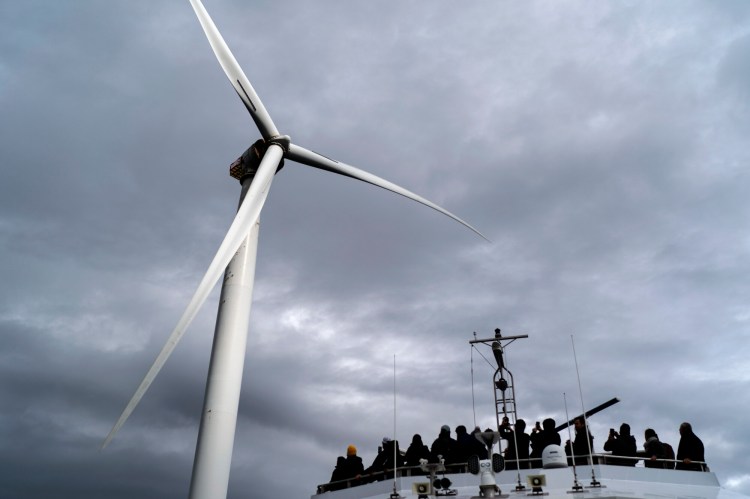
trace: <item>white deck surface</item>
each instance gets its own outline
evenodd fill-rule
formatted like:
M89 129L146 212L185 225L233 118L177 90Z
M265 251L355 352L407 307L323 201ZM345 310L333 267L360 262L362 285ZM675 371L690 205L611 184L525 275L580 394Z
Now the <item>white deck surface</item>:
M503 497L515 498L538 497L545 499L633 498L674 499L747 499L744 495L721 488L714 473L602 465L595 465L594 470L596 478L601 484L601 488L590 488L592 474L590 465L576 467L578 482L585 489L581 492L572 493L574 477L572 468L521 470L521 483L527 488L523 491L515 491L518 480L518 471L503 471L495 476ZM393 479L342 490L313 495L311 499L361 499L388 498L393 490ZM468 473L446 475L453 483L452 488L458 490L458 496L438 496L465 499L479 496L479 477ZM406 498L418 498L412 491L412 483L430 481L426 475L398 478L397 486L400 496ZM533 496L525 480L527 475L545 475L547 484L543 490L545 495Z

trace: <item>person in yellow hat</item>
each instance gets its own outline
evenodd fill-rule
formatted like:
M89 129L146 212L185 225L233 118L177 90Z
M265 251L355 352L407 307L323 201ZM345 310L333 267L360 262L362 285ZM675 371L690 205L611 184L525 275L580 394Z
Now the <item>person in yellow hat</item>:
M362 473L364 472L364 468L362 460L357 454L357 448L353 445L349 445L347 448L347 454L344 465L344 478L349 479L354 479L358 482L352 484L357 484L361 478Z
M346 453L346 457L340 456L337 459L337 463L330 480L331 485L326 490L338 490L359 484L362 474L364 470L362 460L357 454L357 448L353 445L348 445Z

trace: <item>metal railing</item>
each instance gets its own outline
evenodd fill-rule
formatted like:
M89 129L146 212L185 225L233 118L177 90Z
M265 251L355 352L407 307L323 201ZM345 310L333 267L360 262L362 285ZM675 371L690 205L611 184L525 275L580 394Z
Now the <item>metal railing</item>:
M386 469L381 471L360 474L358 478L357 477L321 484L317 486L317 493L319 494L334 490L339 490L380 481L393 480L394 469ZM421 466L406 466L404 467L397 467L396 472L398 477L423 476L429 476L429 473L422 470ZM440 475L463 473L467 471L467 463L456 463L452 464L444 464L445 472L440 472Z
M607 453L602 453L589 456L576 456L576 465L580 467L579 460L584 461L586 466L592 462L596 465L616 465L633 467L640 461L644 461L644 466L648 468L667 469L674 470L682 462L675 459L651 459L642 454L634 457L614 455ZM393 479L394 469L387 469L379 472L364 473L357 478L350 478L318 485L316 494L320 494L331 491L345 489L369 483ZM507 460L505 469L514 471L518 468L525 469L541 469L541 459L537 458L529 459ZM424 476L429 476L429 473L423 471L421 466L408 466L396 468L397 477ZM445 464L445 472L439 474L454 474L467 472L468 463ZM709 471L707 463L700 461L693 461L689 464L698 469L690 469L696 471ZM568 465L572 466L573 458L568 455Z
M668 459L660 458L652 459L643 453L639 451L635 457L622 456L610 454L597 454L593 455L599 459L598 464L622 465L627 466L634 466L637 462L642 460L644 463L644 467L650 468L667 469L673 469L695 471L701 471L705 472L710 470L707 463L703 461L691 461L688 465L676 459Z

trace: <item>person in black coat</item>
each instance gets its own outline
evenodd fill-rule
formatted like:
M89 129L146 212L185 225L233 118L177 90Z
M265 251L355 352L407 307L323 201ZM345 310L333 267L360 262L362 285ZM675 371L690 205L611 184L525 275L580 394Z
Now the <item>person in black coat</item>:
M593 451L593 437L586 426L584 419L580 417L574 418L575 436L572 446L570 440L566 444L566 452L568 456L575 455L575 465L584 465L588 464L588 457Z
M364 470L362 459L357 454L357 448L353 445L349 445L347 449L346 465L345 467L346 473L345 478L355 478L362 474Z
M610 451L613 456L625 456L635 458L637 451L637 447L635 439L630 433L630 426L626 423L622 423L619 434L612 428L610 431L609 436L603 447L605 451ZM634 459L627 459L607 458L607 464L626 466L635 466L637 461Z
M650 428L645 430L644 436L645 440L644 445L644 466L648 468L664 468L664 463L655 461L658 459L665 459L665 454L664 449L662 444L659 440L658 436L653 429Z
M402 467L405 461L399 449L398 442L393 440L388 437L384 437L381 447L378 454L370 467L366 470L368 474L380 473L374 478L377 480L385 480L389 476L393 477L394 463L394 454L396 459L395 463L395 467ZM394 453L394 446L396 449Z
M442 425L438 438L435 439L431 447L431 458L430 462L437 463L439 462L439 457L441 455L447 465L455 462L454 454L456 442L450 435L450 427L447 425Z
M548 418L542 421L541 429L538 429L538 423L530 437L532 450L530 456L535 461L532 461L532 467L541 469L542 465L541 457L544 449L549 445L561 445L561 438L558 432L555 431L556 424L555 419Z
M340 455L337 459L337 463L331 477L330 482L338 482L347 478L345 475L346 458ZM328 490L338 490L342 489L346 487L346 483L343 482L339 483L332 483L328 488Z
M420 466L420 460L425 459L429 461L430 457L430 449L423 443L421 435L415 434L412 439L412 441L405 454L406 462L406 466ZM417 470L416 474L421 474L421 471ZM415 474L414 469L411 473Z
M512 470L519 469L526 469L530 468L529 457L530 436L525 433L526 424L523 419L518 419L515 424L513 430L509 429L505 429L501 434L502 438L509 442L505 450L505 469ZM518 454L516 454L516 448L517 446Z
M351 485L355 485L360 484L361 476L364 471L362 460L357 454L357 448L353 445L349 445L347 449L347 457L339 456L337 460L337 464L332 474L330 482L334 482L344 480L351 479ZM345 483L332 486L329 490L338 490L347 486Z
M457 463L467 463L470 456L474 454L475 445L476 439L472 436L468 434L465 426L460 425L456 427L456 440L454 456L454 461Z
M704 446L701 440L693 432L690 423L684 422L680 425L679 430L681 437L678 447L676 458L677 460L676 469L685 470L704 471L704 465L694 461L705 462L704 451Z

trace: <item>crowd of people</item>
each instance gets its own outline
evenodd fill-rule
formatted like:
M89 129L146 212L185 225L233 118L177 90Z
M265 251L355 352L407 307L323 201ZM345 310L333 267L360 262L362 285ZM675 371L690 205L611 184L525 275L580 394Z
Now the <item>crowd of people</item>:
M603 446L604 451L609 452L613 457L607 459L608 464L627 466L635 466L638 461L642 459L645 467L700 471L706 471L705 463L704 446L700 439L693 431L690 423L684 422L679 426L680 440L676 455L671 445L665 442L660 441L658 435L653 429L649 428L644 431L644 437L643 450L639 450L635 438L631 433L630 426L626 423L621 424L619 433L614 428L610 428L608 437ZM593 437L585 427L585 423L582 418L576 418L575 423L576 436L572 444L567 441L566 452L570 455L574 455L576 463L586 463L588 454L593 453Z
M405 453L400 449L397 441L385 437L372 464L366 469L353 444L347 448L346 457L339 456L331 478L332 490L345 487L348 480L353 485L386 478L385 472L400 467L419 467L423 459L433 464L442 461L447 465L454 465L459 468L467 463L470 456L476 455L481 459L487 459L487 447L476 438L475 434L482 431L477 426L470 434L464 425L456 426L454 439L448 425L443 425L430 448L423 441L421 435L415 434ZM686 421L680 425L679 430L681 436L676 455L671 445L660 441L655 431L650 428L645 430L643 447L640 451L628 423L621 424L618 432L612 427L603 448L611 457L607 456L607 464L633 466L642 459L645 467L705 471L704 445ZM526 422L520 418L512 426L507 418L503 418L500 428L500 437L506 441L505 452L506 469L523 469L538 468L542 466L542 451L549 445L561 445L561 437L557 431L554 419L548 418L535 424L530 433L526 433ZM575 436L572 442L568 440L565 445L566 453L574 464L587 464L589 455L594 453L593 437L587 428L584 418L575 418L574 423Z

